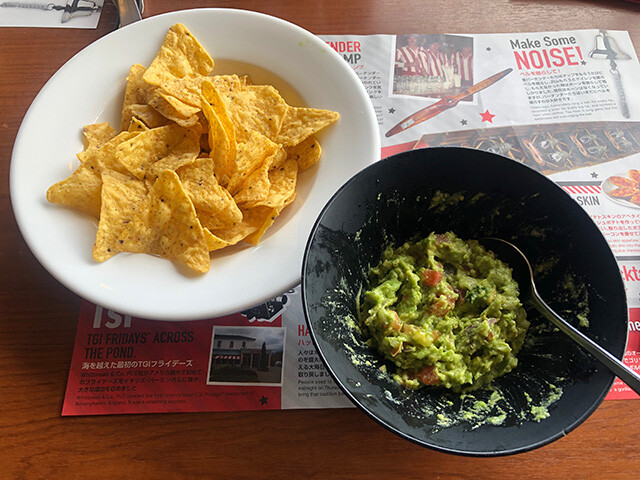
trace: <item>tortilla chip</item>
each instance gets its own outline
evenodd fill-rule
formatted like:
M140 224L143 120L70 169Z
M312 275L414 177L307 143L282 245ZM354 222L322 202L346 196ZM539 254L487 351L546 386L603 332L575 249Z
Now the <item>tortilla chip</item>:
M243 221L229 228L218 230L212 230L212 234L219 239L223 241L228 245L234 245L243 240L248 243L256 246L269 226L271 226L279 213L278 209L267 207L256 207L250 209L242 210L243 216Z
M269 159L269 171L274 170L281 167L284 163L287 158L287 154L285 150L281 146Z
M236 168L227 186L227 190L233 195L237 194L248 176L264 164L265 160L273 155L282 148L281 146L271 141L263 135L257 132L251 132L247 141L243 143L238 143L237 147L236 162Z
M204 76L208 76L214 66L214 62L205 49L188 30L183 24L176 24L170 28L158 53L144 74L144 79L148 84L160 87L168 94L189 105L199 107L200 82Z
M280 168L268 171L268 176L269 190L264 198L253 201L242 202L236 198L236 201L244 208L249 208L262 206L281 209L292 202L295 196L297 179L298 166L296 161L292 159L287 159Z
M210 105L222 124L229 137L233 139L235 145L235 130L227 112L224 102L217 89L211 81L208 80L202 83L202 95L204 98Z
M94 173L91 169L81 164L69 177L55 184L48 189L46 196L48 201L55 204L59 204L74 208L89 214L97 218L99 217L101 208L101 192L102 182L99 176Z
M217 229L231 226L242 221L242 213L229 193L225 188L219 185L213 171L213 162L209 157L197 159L192 163L177 170L184 189L193 203L203 226L209 228Z
M171 121L150 105L144 104L134 104L126 107L122 112L123 123L128 118L130 126L131 120L135 118L142 122L149 129L167 125L171 123Z
M199 152L199 126L192 129L186 129L177 125L167 125L142 132L132 139L119 145L116 150L116 159L127 169L128 173L141 180L149 179L153 182L163 168L157 166L152 170L155 163L161 161L165 162L164 167L168 168L172 166L176 168L195 159Z
M117 159L116 152L119 146L123 143L131 140L137 136L140 132L125 132L120 133L110 140L99 146L92 146L81 152L77 156L84 166L90 169L99 179L102 172L106 170L113 170L122 173L127 173L126 167Z
M275 88L269 85L247 85L240 90L229 92L223 89L219 89L220 96L223 100L230 119L235 128L237 142L246 142L254 131L260 133L275 142L289 107L279 94Z
M117 133L113 127L108 123L97 123L95 124L87 125L83 127L83 133L86 143L86 148L93 147L99 147L110 140L115 137Z
M210 230L206 228L204 228L205 237L207 242L208 247L210 252L221 249L228 246L227 242L212 234Z
M145 82L143 78L146 69L143 65L137 64L133 64L130 68L126 86L124 100L123 100L120 130L123 131L128 128L132 115L130 107L134 105L146 105L151 98L155 89L155 87Z
M248 83L248 76L239 76L235 74L229 75L215 75L210 78L210 80L216 89L220 92L224 91L225 96L230 96L239 91L243 89Z
M257 207L244 211L243 210L244 222L245 222L256 227L255 231L246 236L243 240L252 245L257 245L268 228L272 225L279 214L280 210L276 208L264 207Z
M154 108L159 113L166 118L176 123L181 126L188 128L196 124L199 119L198 115L200 109L187 104L161 90L156 90L149 101L148 104Z
M234 199L238 205L246 208L250 205L260 205L266 201L271 187L270 180L270 171L280 167L286 158L286 155L282 147L278 146L278 150L272 155L264 160L263 164L247 176L238 192L234 195Z
M256 226L243 221L232 226L221 229L212 229L211 233L218 238L223 241L229 246L237 244L249 235L257 230Z
M136 178L113 171L104 171L102 175L102 188L100 218L92 255L97 262L102 262L110 258L120 251L118 239L146 196L147 189L144 183Z
M319 109L299 107L289 107L283 122L282 127L274 141L285 146L293 146L300 143L310 136L315 134L325 128L339 119L339 113L332 111Z
M116 151L119 145L137 136L138 132L122 132L102 145L98 145L92 142L88 148L77 155L82 164L66 179L51 186L47 192L47 198L49 202L68 206L85 212L95 217L99 217L101 205L101 192L102 184L101 175L103 171L112 170L121 173L128 173L126 168L116 159Z
M236 168L235 149L236 151L235 140L233 138L233 146L230 138L222 123L211 106L203 96L202 99L202 110L204 115L208 122L207 137L209 153L210 158L214 159L214 166L216 175L222 185L226 186Z
M177 99L181 102L195 108L200 108L200 103L201 85L208 77L200 75L195 76L189 76L178 79L168 80L159 87L160 90L169 95Z
M183 24L178 23L172 26L169 30L158 53L145 74L145 81L153 85L160 85L167 77L180 78L191 75L209 75L215 63L206 50Z
M280 211L292 203L295 199L297 195L297 191L294 191L291 195L285 202L280 210Z
M228 115L224 102L216 88L211 81L205 81L202 85L202 110L209 124L208 137L210 155L215 161L215 172L218 179L223 186L227 185L236 168L236 161L237 145L236 141L235 128Z
M247 177L241 188L233 197L236 203L241 206L246 203L257 204L267 199L270 187L268 162L265 162L265 164L256 170Z
M242 212L238 209L235 208L227 213L223 209L224 215L217 215L205 210L196 210L197 215L200 222L203 227L208 229L213 232L216 231L230 229L237 225L241 222ZM233 213L234 217L236 211L240 211L240 220L232 222L230 220Z
M319 161L322 151L321 147L313 135L298 144L292 147L285 147L285 151L287 152L287 157L295 160L298 164L298 171L304 171L316 164Z
M148 127L140 120L136 117L132 117L128 128L127 131L132 132L141 132L149 130L149 127Z
M202 273L209 271L210 262L209 251L204 231L197 217L192 203L183 189L177 174L170 170L165 170L160 175L139 208L118 239L122 251L137 253L146 253L160 256L187 266L196 271Z
M151 180L153 183L163 170L176 170L195 161L200 152L200 138L202 128L198 122L194 127L187 129L183 138L162 158L150 166L149 170L150 176L147 177L147 181Z
M149 99L155 88L144 80L144 75L146 71L146 67L140 64L134 64L130 67L125 90L125 94L123 102L123 109L134 104L145 104Z

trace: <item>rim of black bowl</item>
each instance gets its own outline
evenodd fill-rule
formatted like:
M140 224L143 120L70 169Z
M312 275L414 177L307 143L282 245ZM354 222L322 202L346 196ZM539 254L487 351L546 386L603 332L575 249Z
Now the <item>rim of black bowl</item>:
M444 447L409 435L379 418L359 402L346 387L329 363L319 346L313 326L310 322L306 297L305 281L306 277L305 272L310 248L318 228L325 214L341 193L366 172L377 167L382 162L388 162L406 154L418 150L455 150L480 151L474 148L455 146L434 146L397 153L384 158L362 169L343 184L330 198L323 207L315 221L308 237L303 256L301 272L301 298L304 316L316 351L333 380L352 403L374 421L392 433L414 444L437 451L460 456L475 457L491 457L508 456L535 450L551 443L565 436L583 423L602 403L609 392L617 376L610 372L611 377L602 390L596 397L590 407L568 427L540 441L521 447L496 451L484 451L464 450ZM509 161L517 168L527 169L531 173L536 174L551 184L560 192L567 196L569 200L574 201L567 193L554 182L539 172L506 156L490 152L482 151L483 153ZM628 327L622 354L615 356L622 360L628 343ZM580 211L593 223L591 218L581 207ZM609 253L615 262L615 257L609 246ZM628 304L625 297L625 309L628 313Z

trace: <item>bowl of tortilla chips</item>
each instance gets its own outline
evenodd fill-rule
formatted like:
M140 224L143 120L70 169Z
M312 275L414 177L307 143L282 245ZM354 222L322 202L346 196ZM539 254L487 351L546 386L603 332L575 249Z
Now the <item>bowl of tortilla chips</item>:
M122 28L91 44L58 70L34 100L23 121L14 146L10 175L12 204L20 230L34 255L52 275L84 299L120 313L161 320L188 320L220 316L246 309L279 295L299 282L301 260L307 235L323 204L347 178L379 158L378 126L367 92L350 66L320 38L287 21L254 12L226 9L197 9L159 15Z

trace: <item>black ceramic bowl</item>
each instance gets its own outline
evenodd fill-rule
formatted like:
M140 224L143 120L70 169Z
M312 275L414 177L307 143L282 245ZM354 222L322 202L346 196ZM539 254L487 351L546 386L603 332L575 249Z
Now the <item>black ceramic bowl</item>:
M421 149L395 155L370 166L348 181L325 206L312 230L304 256L302 272L302 295L305 314L315 346L333 378L355 405L391 431L418 444L451 453L481 456L513 454L537 448L565 435L586 419L601 404L615 377L529 307L527 311L531 326L516 369L495 381L492 390L478 390L466 396L431 387L413 391L401 387L380 369L386 362L367 345L357 322L357 303L368 286L367 271L377 264L387 243L399 244L418 234L452 231L465 240L493 236L510 240L523 250L535 267L538 290L551 307L577 326L580 301L587 300L590 326L583 331L620 359L626 347L628 318L625 290L616 261L604 237L582 208L549 179L531 169L505 157L470 149L448 147ZM452 195L447 202L431 203L436 192ZM536 419L536 414L547 411L550 416Z

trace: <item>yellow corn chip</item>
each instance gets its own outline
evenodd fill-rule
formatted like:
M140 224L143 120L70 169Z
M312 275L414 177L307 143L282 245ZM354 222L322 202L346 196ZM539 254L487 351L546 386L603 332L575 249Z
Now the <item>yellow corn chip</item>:
M154 181L163 170L176 170L195 161L200 152L200 139L202 126L198 123L191 128L187 129L183 138L162 158L149 167L150 176L147 177L147 181Z
M295 199L297 195L297 193L295 190L291 195L285 202L280 210L280 211L292 203Z
M151 85L161 87L170 95L187 104L199 107L200 82L203 76L208 76L214 66L214 62L205 49L188 30L183 24L176 24L169 30L159 51L144 75L144 80Z
M201 85L208 77L200 75L195 76L190 76L168 80L159 87L165 93L177 99L181 102L197 109L200 108L200 103Z
M204 228L205 237L207 242L208 247L210 252L221 249L227 246L227 242L212 234L210 230L206 228Z
M295 160L298 164L298 170L303 171L311 167L317 163L320 158L322 151L321 147L313 135L298 144L292 147L285 147L285 151L287 152L287 157Z
M235 148L235 130L229 117L223 100L215 86L211 81L207 80L202 83L202 95L204 98L210 105L222 124L230 139L233 139L233 144Z
M242 213L229 193L225 188L219 185L213 171L213 162L209 157L195 159L193 163L179 168L177 172L184 188L195 207L201 222L204 227L216 229L228 227L240 222L242 218Z
M233 197L236 203L240 206L247 203L258 204L266 200L270 188L268 162L265 162L262 166L250 174L246 179L241 188Z
M116 136L117 133L109 123L98 123L94 124L83 126L83 132L86 142L86 147L99 147Z
M234 125L238 142L246 142L253 131L260 133L275 142L289 107L279 94L275 88L269 85L247 85L240 90L229 93L223 89L218 90L223 100L230 119Z
M178 167L195 159L199 152L199 125L189 130L174 124L147 130L140 133L134 138L119 145L116 150L116 158L127 170L130 174L142 180L148 179L154 182L157 175L165 168ZM162 160L165 164L152 169L155 163Z
M214 214L205 210L196 210L197 215L202 227L207 228L213 232L232 228L240 223L241 223L242 213L236 205L237 211L236 209L227 211L222 210L220 215ZM240 212L240 220L235 222L236 216L236 212Z
M115 153L118 146L123 142L135 137L138 132L123 132L101 145L91 143L87 149L77 155L82 163L68 178L51 186L47 192L47 198L49 202L68 206L85 212L95 217L99 217L100 213L102 180L100 174L108 169L122 173L127 173L126 168L117 161Z
M120 133L110 140L99 146L92 146L81 152L77 156L84 166L91 170L99 179L102 172L106 170L112 170L127 174L127 170L123 164L119 162L116 156L116 152L119 146L123 143L129 141L137 136L140 132L125 132Z
M92 255L97 262L102 262L108 259L120 251L118 239L125 228L146 196L147 190L143 182L134 177L107 170L102 173L102 188L100 218Z
M263 164L246 177L239 191L234 195L234 199L238 205L246 208L250 205L260 205L266 201L271 187L270 182L270 171L281 166L286 158L286 155L283 148L278 145L278 150L272 155L264 160Z
M127 131L132 132L140 132L149 130L149 128L140 120L136 117L132 117L128 128Z
M269 164L269 170L273 170L278 168L282 166L287 158L287 154L285 150L281 145L279 148L268 160Z
M142 64L133 64L130 68L125 90L125 94L122 109L134 104L146 104L155 88L144 80L144 76L146 69Z
M214 66L214 62L205 49L183 24L175 24L169 30L159 51L145 75L145 79L148 83L160 85L167 76L180 78L191 75L209 75Z
M246 76L239 77L238 75L233 74L231 75L217 75L213 76L210 80L213 84L216 89L220 92L224 92L224 96L230 96L244 88L244 86L248 84L248 77Z
M224 103L219 93L214 85L211 81L206 81L202 83L202 110L209 124L208 136L210 155L215 161L215 172L219 181L223 186L227 185L236 168L236 153L237 149L236 140L235 129L229 117Z
M132 113L130 107L134 105L146 105L151 98L155 89L155 87L145 82L143 78L146 69L143 65L137 64L133 64L130 68L126 86L122 109L120 130L122 131L127 129L130 123Z
M147 127L151 129L170 124L171 121L151 106L146 104L134 104L126 107L122 112L122 119L124 123L128 119L130 126L131 122L131 119L135 118L142 122Z
M227 246L231 246L237 244L249 235L257 230L257 226L243 221L232 226L222 229L215 229L211 230L212 234L221 240L225 242Z
M245 143L238 143L237 147L236 164L236 168L227 186L227 190L234 196L240 190L247 177L262 165L263 165L266 159L272 156L281 149L281 146L271 141L263 135L257 132L252 132Z
M297 180L298 165L296 161L292 159L287 159L280 168L269 170L268 175L269 190L264 198L253 201L241 202L236 196L236 201L240 204L242 208L250 208L260 206L282 209L293 201Z
M204 231L197 217L192 203L183 189L177 174L170 170L165 170L160 175L139 208L118 239L122 251L137 253L146 253L163 257L187 266L195 271L203 273L208 271L210 263L209 250Z
M148 103L151 106L161 115L183 127L190 127L196 124L199 119L198 115L200 108L193 107L168 94L160 89L157 89L152 96Z
M327 110L299 107L289 107L278 135L274 140L286 147L296 145L338 120L339 116L337 112Z
M91 169L81 164L69 177L55 184L49 188L46 195L49 202L66 206L77 209L98 218L100 214L101 202L101 190L102 182L99 176L94 173Z
M229 228L218 230L212 230L212 234L223 241L228 245L233 245L243 240L248 243L253 245L257 245L268 227L272 225L279 213L278 209L267 207L257 207L249 209L243 210L243 221Z
M235 142L232 150L231 141L220 120L210 104L202 96L202 110L204 115L208 122L208 132L207 137L209 153L210 158L215 159L214 166L216 175L222 185L227 185L236 167L235 154Z
M266 231L274 222L280 211L276 208L266 207L257 207L243 211L244 221L245 222L256 227L255 231L246 236L243 240L248 243L253 245L257 245Z

